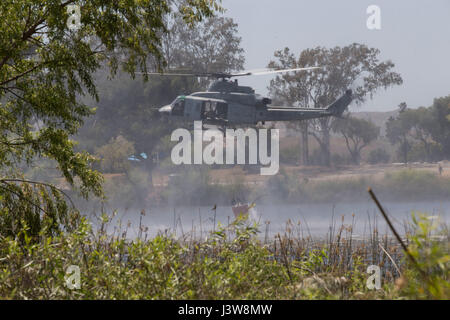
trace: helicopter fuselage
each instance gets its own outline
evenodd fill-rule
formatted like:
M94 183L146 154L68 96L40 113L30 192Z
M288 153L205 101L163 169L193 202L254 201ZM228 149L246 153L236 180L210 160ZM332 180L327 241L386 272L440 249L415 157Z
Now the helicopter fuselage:
M166 116L174 117L192 121L201 121L206 124L211 124L225 126L231 126L243 124L252 124L263 123L267 121L282 121L303 120L331 116L340 116L351 101L351 91L347 90L345 94L329 106L325 108L300 108L271 106L272 100L255 93L251 87L238 86L237 82L223 81L215 81L206 92L198 92L185 96L179 96L169 105L162 107L159 112Z

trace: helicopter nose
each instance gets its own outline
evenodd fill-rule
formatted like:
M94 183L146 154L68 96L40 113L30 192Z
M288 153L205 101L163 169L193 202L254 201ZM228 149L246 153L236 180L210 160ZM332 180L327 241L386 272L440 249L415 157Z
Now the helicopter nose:
M165 105L167 106L164 106L159 109L159 113L162 115L170 115L171 113L171 109L173 108L169 105Z

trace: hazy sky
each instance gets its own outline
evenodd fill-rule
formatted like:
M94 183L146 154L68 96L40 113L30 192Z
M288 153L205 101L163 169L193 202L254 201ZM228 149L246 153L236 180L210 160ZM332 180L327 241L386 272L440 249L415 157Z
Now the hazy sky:
M246 59L245 69L265 68L272 58L274 51L288 46L297 57L301 50L318 46L330 47L347 45L356 42L380 49L382 60L389 59L395 63L395 71L401 74L404 81L403 85L380 91L374 98L357 110L364 111L385 111L395 109L400 102L405 101L409 107L428 106L432 104L433 98L450 95L450 0L433 0L429 1L409 0L340 0L223 0L222 4L227 10L225 15L233 18L238 24ZM272 76L254 76L240 79L240 84L253 86L259 94L267 94L267 87ZM369 5L378 5L381 10L381 30L369 30L365 24L369 15L365 12Z

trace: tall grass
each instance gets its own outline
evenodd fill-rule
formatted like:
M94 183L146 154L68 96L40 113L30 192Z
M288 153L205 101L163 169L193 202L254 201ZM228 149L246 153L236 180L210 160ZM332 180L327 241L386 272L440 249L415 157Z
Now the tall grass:
M397 243L388 234L380 235L375 225L367 239L356 239L353 235L354 221L349 225L337 221L332 223L326 238L313 238L298 224L288 221L285 230L270 240L267 236L263 242L257 235L259 228L242 216L226 225L218 225L206 236L196 234L195 229L177 236L173 232L167 231L149 239L147 226L139 225L138 237L132 240L128 236L131 226L119 224L108 233L112 217L102 214L96 231L87 218L82 218L76 230L53 237L48 237L43 229L39 239L27 237L27 226L21 231L24 241L18 241L19 237L0 237L0 299L226 299L366 299L449 298L449 235L447 227L441 225L440 230L432 230L427 217L414 220L409 229L408 243L413 253L430 278L423 280L406 260ZM375 264L382 269L382 290L368 290L367 285L367 266ZM71 265L79 266L81 271L81 289L70 290L65 284L66 270Z

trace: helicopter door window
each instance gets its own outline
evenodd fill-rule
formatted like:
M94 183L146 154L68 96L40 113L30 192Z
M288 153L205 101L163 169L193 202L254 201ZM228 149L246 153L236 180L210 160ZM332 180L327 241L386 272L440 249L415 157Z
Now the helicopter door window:
M172 115L177 116L183 116L184 114L184 104L185 106L184 100L177 100L173 106L172 111Z
M212 102L210 101L206 101L205 104L205 108L206 112L212 112L214 111L214 107Z
M211 118L215 117L215 108L216 110L215 102L209 101L205 101L204 103L203 101L202 112L204 118Z
M216 112L218 117L221 118L225 119L227 118L228 108L228 104L226 103L219 102L218 104L217 102Z

